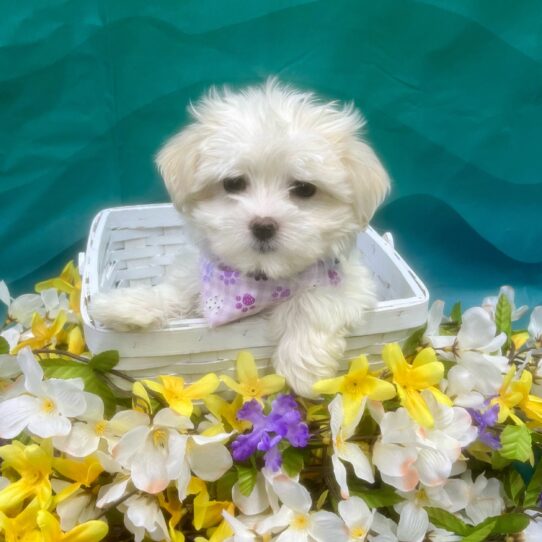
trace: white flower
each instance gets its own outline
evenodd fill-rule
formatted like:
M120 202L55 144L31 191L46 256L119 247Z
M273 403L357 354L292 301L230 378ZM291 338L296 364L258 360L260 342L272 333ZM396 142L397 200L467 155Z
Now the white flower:
M96 508L96 497L92 491L86 490L80 488L71 495L58 503L55 510L59 517L62 530L69 531L79 524L95 519L100 515L101 511Z
M255 533L238 518L231 516L226 510L222 510L222 515L226 521L227 521L234 533L233 537L228 538L225 542L256 542L258 537Z
M136 488L149 493L157 493L166 488L169 482L177 478L183 466L188 436L179 434L179 430L188 429L194 427L189 419L176 413L168 407L159 411L155 416L152 425L147 417L145 425L138 425L123 435L112 451L113 459L123 467L131 472L132 480Z
M432 305L429 311L427 325L423 336L422 343L431 345L433 348L438 349L450 346L450 336L440 336L440 328L441 324L444 319L444 302L441 300L436 300Z
M129 487L133 489L131 482L130 472L124 468L110 456L100 451L96 452L97 457L105 471L116 475L111 483L101 486L97 498L96 507L102 508L123 498Z
M455 398L455 405L478 408L488 396L497 394L503 380L503 376L508 370L508 359L500 354L500 350L506 339L506 335L502 333L496 335L496 324L485 310L479 307L475 307L466 311L463 315L462 325L456 338L448 337L449 342L448 349L440 353L441 357L457 363L448 372L448 381L447 394Z
M357 496L353 496L338 503L338 513L345 523L348 529L348 542L361 542L365 540L371 527L373 521L374 511L371 511L363 500Z
M157 493L163 490L171 480L176 480L180 499L184 500L192 472L201 479L207 481L217 481L232 465L231 455L223 443L231 435L223 433L211 436L184 434L185 430L194 428L192 422L186 417L178 414L168 407L156 413L152 423L146 416L146 423L138 425L123 435L112 450L112 456L118 463L131 472L132 480L136 488L149 493Z
M66 436L53 438L53 443L56 448L69 454L74 457L86 457L97 450L102 438L107 441L110 451L123 435L135 427L148 424L148 416L135 410L126 410L118 412L110 421L104 420L104 406L101 398L93 394L87 394L87 409L72 425L70 433Z
M515 292L513 288L505 285L501 287L498 296L492 296L484 298L482 302L482 309L483 307L494 320L495 318L495 312L499 297L502 295L506 296L511 306L512 312L512 321L517 321L527 312L528 308L525 304L517 309L515 306Z
M522 542L540 542L542 539L542 522L541 518L533 517L527 528L522 532ZM527 511L526 513L531 516L534 516L536 512L532 511Z
M135 495L118 505L119 510L124 513L124 523L126 527L134 536L135 542L141 542L146 534L154 541L170 540L168 529L162 512L158 503L154 497L142 495Z
M502 489L499 480L493 478L487 479L484 474L480 474L473 484L471 472L467 471L461 477L468 485L468 502L465 508L465 512L468 518L468 522L474 525L477 525L489 517L501 515L505 505L502 496Z
M41 294L24 294L14 299L11 299L8 290L5 297L0 298L7 306L10 317L20 323L25 328L29 328L32 320L33 314L36 313L43 317L47 316L51 319L55 319L60 311L64 311L68 316L69 321L74 323L78 320L72 312L70 308L68 296L64 293L59 294L57 288L52 288L41 291Z
M534 339L536 343L542 344L542 306L537 306L532 311L528 327L528 331L530 336Z
M189 435L186 447L186 451L180 473L177 479L177 485L179 497L181 501L185 499L188 487L192 473L204 481L215 481L222 477L225 472L229 470L233 463L230 452L223 443L230 437L230 433L220 433L212 436L200 435Z
M331 434L332 434L333 453L331 459L336 480L340 488L343 499L349 497L349 490L347 484L347 476L346 469L341 461L347 461L352 464L356 476L371 483L375 482L370 462L357 444L346 442L354 433L364 411L365 402L362 403L350 425L344 425L344 412L342 399L342 395L337 395L329 404Z
M86 394L83 382L80 378L70 379L55 379L43 380L44 375L41 367L34 357L28 346L19 352L17 359L24 375L24 389L27 393L18 396L4 401L0 404L0 437L7 439L14 438L25 428L36 436L44 438L66 435L71 431L71 422L69 418L81 415L86 410Z
M418 517L417 511L412 509L408 506L401 517L402 523L400 528L394 521L377 512L374 515L371 530L378 535L370 535L368 539L371 542L421 542L425 535L425 531L421 533L422 530L419 524L420 518L423 522L423 518Z
M309 512L312 504L309 492L300 484L285 476L277 476L273 482L274 489L283 504L278 512L260 522L256 526L256 532L261 535L280 532L280 536L276 537L276 542L308 542L313 539L319 542L348 542L348 529L341 519L336 515L328 511Z
M21 368L17 360L17 356L3 353L0 357L0 401L4 401L15 396L20 395L25 391L23 378L17 378L21 373ZM0 332L0 337L4 338L8 344L10 351L17 345L22 331L22 327L19 323Z
M237 508L243 513L250 516L260 514L270 507L272 508L274 512L278 511L278 498L273 490L271 481L275 474L264 468L262 471L257 473L254 488L248 496L243 495L239 488L239 484L237 481L232 488L232 500Z
M406 500L394 507L400 515L400 519L397 532L401 539L418 539L423 538L430 528L429 519L425 507L435 507L444 509L451 513L455 513L465 508L468 502L468 485L464 480L456 479L449 479L443 486L429 487L422 487L408 493L398 492ZM442 538L442 533L433 534L433 539L437 540ZM442 531L448 536L448 532Z
M379 470L384 481L402 491L412 491L420 481L427 487L443 486L450 475L454 464L460 457L462 448L476 439L477 432L467 411L459 407L449 407L437 402L431 393L421 392L435 420L434 427L430 429L419 426L403 407L394 412L386 412L381 423L381 436L374 446L373 455L373 463Z

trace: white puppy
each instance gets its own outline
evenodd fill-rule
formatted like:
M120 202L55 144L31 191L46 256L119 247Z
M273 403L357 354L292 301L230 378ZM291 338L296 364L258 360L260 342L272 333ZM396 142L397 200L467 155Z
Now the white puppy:
M165 326L168 319L204 313L213 326L264 310L269 315L270 329L278 344L272 360L277 372L285 376L292 389L304 396L311 396L314 381L334 375L345 348L345 336L351 326L362 321L364 311L375 304L375 288L369 273L361 264L354 248L357 233L365 227L389 190L389 179L377 156L360 135L365 120L353 106L320 101L311 93L298 91L273 81L238 92L213 89L190 110L194 121L167 142L157 156L157 164L174 204L185 215L202 255L185 254L161 285L116 290L96 297L90 310L95 318L106 326L122 330Z

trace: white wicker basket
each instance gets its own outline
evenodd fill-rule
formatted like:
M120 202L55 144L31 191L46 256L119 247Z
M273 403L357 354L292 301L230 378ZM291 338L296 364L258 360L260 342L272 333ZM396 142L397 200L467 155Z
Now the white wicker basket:
M121 358L118 369L134 377L151 377L161 374L180 374L191 380L211 371L223 373L232 372L236 353L241 349L249 349L255 356L258 366L265 370L269 368L269 358L274 346L267 337L265 319L257 316L244 319L239 322L212 329L208 328L204 319L170 321L166 329L141 332L118 332L106 329L89 317L88 303L97 292L138 284L155 284L160 281L167 267L188 242L184 234L182 217L171 204L161 204L113 208L101 211L95 218L91 226L86 253L81 255L79 263L83 279L81 308L87 344L92 353L113 349L118 350ZM390 233L380 237L371 227L358 236L358 246L363 260L376 277L380 289L378 306L368 313L365 324L348 337L345 360L363 352L371 356L379 356L382 344L394 341L403 342L414 329L427 321L428 293L422 282L393 248L393 241Z

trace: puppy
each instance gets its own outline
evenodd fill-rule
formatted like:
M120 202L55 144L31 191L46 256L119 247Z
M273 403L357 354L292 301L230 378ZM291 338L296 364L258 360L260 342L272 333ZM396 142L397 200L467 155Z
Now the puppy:
M273 357L274 367L297 393L310 398L314 381L334 375L345 349L345 336L351 327L362 322L364 311L376 303L375 288L368 270L361 264L355 246L357 233L364 229L389 190L389 177L371 147L359 135L365 121L353 105L319 101L312 93L297 91L274 80L239 91L213 89L190 109L193 122L169 140L157 155L156 162L173 202L186 218L200 253L183 254L161 285L114 290L96 297L91 306L91 315L106 326L120 330L164 327L169 319L204 314L211 325L220 325L261 311L269 316L269 328L277 344Z

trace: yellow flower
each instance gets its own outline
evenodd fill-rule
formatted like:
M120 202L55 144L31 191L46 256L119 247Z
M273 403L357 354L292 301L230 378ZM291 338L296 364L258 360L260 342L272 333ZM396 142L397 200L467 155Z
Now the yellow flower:
M222 522L223 518L222 514L222 510L229 510L233 503L227 501L211 501L205 482L193 476L190 482L188 489L188 494L196 494L193 504L193 524L196 530L207 529L215 526Z
M511 367L504 379L498 396L491 401L491 405L498 404L499 410L498 423L504 423L509 417L518 425L522 425L523 421L519 417L514 414L513 409L518 406L530 419L542 424L542 399L536 396L529 394L532 386L532 374L528 371L523 371L519 378L514 380L516 370L515 367Z
M37 313L33 314L31 326L32 337L19 343L11 352L16 353L26 346L29 346L33 349L39 349L55 343L57 335L61 332L67 319L66 313L64 311L60 311L54 321L50 326L46 324L45 320Z
M44 444L40 446L36 444L25 446L19 441L13 441L12 444L6 445L0 448L0 456L3 460L2 469L11 468L19 474L20 478L0 491L0 511L11 510L31 496L36 496L41 506L47 506L51 497L51 485L49 477L52 471L52 450L49 444Z
M172 488L168 488L166 491L167 495L167 499L163 492L157 496L161 508L165 510L170 514L170 518L168 522L168 529L172 542L185 542L185 538L182 532L175 529L178 524L184 515L186 515L187 511L183 506L180 500L179 500L177 491Z
M79 524L68 532L62 533L58 520L50 513L45 510L40 510L37 515L37 522L41 530L43 538L43 542L98 542L106 537L108 530L108 524L102 521L94 520Z
M285 386L285 378L275 374L259 377L256 365L253 357L251 353L247 351L240 351L237 357L236 366L236 371L239 382L237 382L227 375L222 375L221 380L231 389L243 397L243 403L255 399L262 404L262 397L278 392Z
M315 392L321 394L334 394L341 393L344 413L344 424L349 425L355 417L365 398L378 401L383 401L393 398L396 394L395 390L393 385L376 377L375 374L369 372L369 364L366 356L362 355L352 361L350 365L348 373L342 376L318 381L313 387Z
M214 373L210 373L193 383L186 386L183 378L175 376L160 376L161 384L157 382L147 380L143 381L148 388L162 395L172 409L178 413L185 416L190 417L193 410L193 405L192 401L202 399L214 392L219 385L219 379Z
M432 393L439 402L451 406L452 401L435 386L442 380L444 373L444 365L437 360L435 352L432 348L425 348L417 354L412 364L408 364L398 344L394 343L385 345L382 354L384 361L393 374L393 381L402 404L417 423L425 427L431 427L435 424L433 417L425 401L419 392L426 389Z
M520 332L516 333L511 336L511 339L514 345L516 351L520 349L527 341L529 338L529 333L526 331L522 332Z
M2 512L0 512L0 532L3 532L5 542L42 542L42 537L37 527L37 513L40 508L39 501L36 498L24 507L18 515L12 518L8 517Z
M233 401L229 403L221 397L217 395L211 395L204 399L205 405L211 414L218 420L225 420L231 429L241 433L250 428L251 424L247 421L237 419L237 412L242 407L243 401L241 396L237 395ZM217 432L228 432L221 423L221 427L217 428Z
M68 351L73 354L78 355L82 354L85 350L85 341L83 337L81 329L79 326L76 326L72 329L71 329L68 335Z
M70 307L73 312L80 313L80 300L82 280L80 275L72 260L66 264L66 265L59 276L41 282L35 285L35 290L39 293L50 288L54 288L65 293L69 296Z

